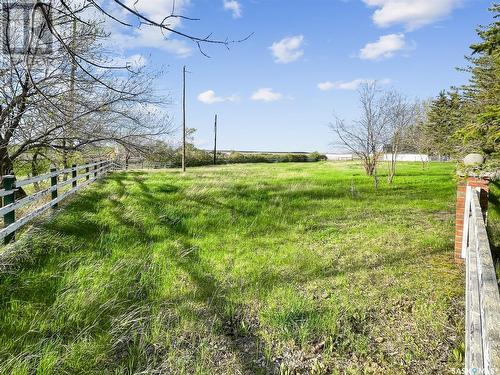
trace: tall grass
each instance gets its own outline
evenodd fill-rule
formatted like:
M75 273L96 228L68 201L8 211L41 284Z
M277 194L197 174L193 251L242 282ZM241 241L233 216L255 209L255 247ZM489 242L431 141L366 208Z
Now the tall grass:
M60 212L10 249L10 261L0 274L0 373L27 374L128 374L354 373L423 374L451 372L461 367L463 338L463 272L452 260L455 183L450 164L432 164L424 171L419 164L403 164L393 186L382 185L378 191L355 163L237 165L192 169L185 175L175 171L117 173L71 200Z

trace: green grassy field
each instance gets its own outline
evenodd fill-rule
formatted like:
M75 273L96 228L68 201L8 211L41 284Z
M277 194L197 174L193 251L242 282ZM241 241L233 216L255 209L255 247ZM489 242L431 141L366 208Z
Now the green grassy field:
M403 164L393 186L382 184L378 191L355 163L239 165L192 169L185 175L175 171L115 173L73 199L47 221L38 223L32 235L19 241L5 259L0 277L0 374L257 374L261 373L306 374L445 374L461 368L463 337L463 270L453 264L455 182L452 164L432 164L424 171L419 164Z

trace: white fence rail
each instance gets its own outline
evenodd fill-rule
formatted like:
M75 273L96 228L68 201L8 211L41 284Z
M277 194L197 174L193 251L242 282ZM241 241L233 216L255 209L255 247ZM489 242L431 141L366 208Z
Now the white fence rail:
M474 188L467 188L464 228L464 237L465 249L464 254L466 265L466 313L465 374L489 375L500 374L500 296L493 261L478 193Z
M16 231L41 214L51 208L56 208L59 202L93 182L100 177L104 175L109 171L120 167L111 161L101 161L82 165L74 165L70 168L61 170L51 169L50 173L23 180L16 181L14 176L3 176L2 181L3 187L0 191L0 196L4 202L0 210L0 215L3 216L4 226L0 231L0 239L7 243L12 242L15 238ZM38 183L50 180L50 187L43 189L16 201L16 192L19 188ZM35 203L43 199L48 196L52 196L49 202L43 201L42 205L36 208L19 219L16 218L16 210L17 210L29 204ZM71 175L71 178L61 182L59 177ZM59 194L59 190L66 187L67 190Z

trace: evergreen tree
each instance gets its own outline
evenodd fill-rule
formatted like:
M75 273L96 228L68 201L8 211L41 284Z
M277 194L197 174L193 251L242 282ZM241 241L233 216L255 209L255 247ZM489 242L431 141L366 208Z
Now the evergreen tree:
M495 20L500 17L500 4L494 4L490 10L494 13L494 22L486 27L480 27L477 32L482 41L471 46L473 53L468 59L469 65L465 70L471 74L470 83L462 88L464 97L467 101L466 125L456 133L464 146L464 151L472 151L467 149L473 148L482 150L486 155L492 157L500 151L500 29L500 21Z
M456 140L454 136L457 132L465 126L464 112L465 108L465 104L463 99L456 91L450 92L442 91L435 100L432 101L427 115L427 122L423 125L423 130L427 139L431 140L430 147L432 154L443 157L450 157L456 155L458 151L456 147Z

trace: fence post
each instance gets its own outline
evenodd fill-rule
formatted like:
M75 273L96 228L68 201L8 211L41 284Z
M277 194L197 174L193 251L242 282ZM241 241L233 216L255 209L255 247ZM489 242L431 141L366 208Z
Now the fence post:
M77 179L76 181L77 173L77 166L78 165L74 164L72 166L72 179L74 179L74 181L72 183L72 187L75 188L77 187Z
M90 177L89 173L90 169L91 168L87 167L85 168L86 180L88 181Z
M14 190L15 178L13 175L7 175L3 177L3 188L7 191ZM13 210L4 215L4 226L7 227L15 222L15 211ZM3 201L4 199L4 206L11 204L15 202L15 192L12 192L11 194L4 196ZM4 238L4 243L7 244L15 240L15 232L12 232Z
M54 174L55 172L55 175L51 176L51 187L55 190L52 190L51 195L52 200L57 199L58 195L57 187L58 183L58 174L59 176L57 169L54 167L53 166L50 170L51 174ZM52 205L52 208L55 209L58 207L58 204L56 203Z
M96 163L93 168L94 170L94 178L97 178L97 172L98 166L97 162L94 163Z

